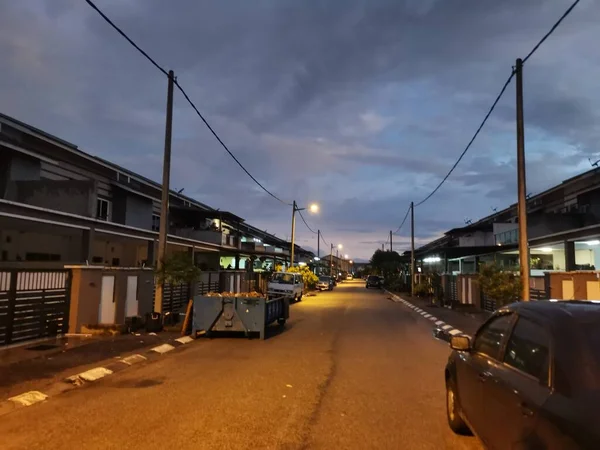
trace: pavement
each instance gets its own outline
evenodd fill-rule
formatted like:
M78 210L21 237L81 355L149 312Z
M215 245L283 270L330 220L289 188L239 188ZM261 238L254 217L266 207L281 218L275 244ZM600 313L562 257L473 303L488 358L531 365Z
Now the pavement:
M394 293L386 291L388 295L393 296L393 300L404 304L415 311L426 319L432 322L436 337L448 341L451 335L462 334L473 336L478 329L491 315L489 312L476 310L475 308L466 305L462 307L451 309L435 304L427 299L412 296L402 293Z
M3 416L0 422L0 447L4 450L40 448L51 450L68 448L89 449L300 449L482 449L477 438L453 435L446 422L443 370L449 353L448 345L431 337L431 323L409 307L393 301L382 291L366 290L362 282L341 283L333 292L324 292L292 305L289 320L283 332L273 333L265 341L231 337L200 338L149 363L140 364Z
M171 332L155 333L148 333L141 332L131 334L108 337L99 337L77 336L47 340L13 348L0 350L0 401L34 389L44 391L49 389L57 383L63 382L65 378L74 374L83 372L92 368L109 364L116 358L122 358L174 340L180 337L180 333Z

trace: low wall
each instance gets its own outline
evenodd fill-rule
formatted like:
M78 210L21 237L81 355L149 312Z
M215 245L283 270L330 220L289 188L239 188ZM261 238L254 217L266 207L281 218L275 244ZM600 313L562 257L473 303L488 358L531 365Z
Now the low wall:
M82 325L98 325L102 290L102 281L104 276L114 276L114 292L115 314L112 323L117 324L125 323L125 312L128 277L137 275L137 310L140 317L153 310L153 284L154 274L152 269L91 266L68 266L72 271L71 298L70 304L69 333L80 333Z
M549 280L550 291L549 298L563 300L600 300L600 272L596 271L575 271L573 272L554 272L546 274Z

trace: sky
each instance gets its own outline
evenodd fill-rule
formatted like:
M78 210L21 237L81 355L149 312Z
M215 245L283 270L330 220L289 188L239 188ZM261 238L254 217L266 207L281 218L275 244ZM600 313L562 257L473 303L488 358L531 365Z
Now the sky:
M96 0L95 4L164 68L172 70L193 101L242 164L271 192L288 202L295 200L301 207L317 201L319 214L303 213L312 230L320 229L327 243L342 244L350 259L368 259L399 226L411 201L419 202L433 190L460 155L511 72L517 57L524 57L571 4L570 0L231 0ZM164 141L167 79L125 41L82 0L0 1L0 111L73 143L85 150L160 182ZM596 50L600 37L600 0L583 0L524 67L524 99L527 191L535 194L591 167L587 159L600 160L600 53ZM442 188L414 212L416 245L424 244L447 231L516 202L516 153L515 86L513 81L469 152ZM171 186L200 201L244 217L247 222L282 238L290 237L291 209L265 194L227 155L178 91L174 103ZM316 236L297 220L297 244L316 250ZM411 242L408 222L394 238L394 250L406 250Z

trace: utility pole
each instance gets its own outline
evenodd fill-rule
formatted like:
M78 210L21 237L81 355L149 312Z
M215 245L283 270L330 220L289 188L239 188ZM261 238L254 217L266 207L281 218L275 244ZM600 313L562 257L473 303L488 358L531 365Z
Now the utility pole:
M297 209L297 205L295 201L293 201L292 225L291 232L291 262L290 267L293 267L294 263L294 259L295 255L294 256L295 238L295 213Z
M318 230L318 234L317 251L317 256L320 260L320 230Z
M382 251L385 251L385 244L382 244Z
M330 277L333 278L333 243L331 243L330 260Z
M162 269L166 254L168 229L170 177L171 152L172 130L173 102L174 81L175 81L174 73L171 69L168 74L168 88L166 118L165 138L163 162L161 208L158 250L157 270L159 274ZM164 281L160 279L155 288L154 311L158 313L162 313L163 292L164 288Z
M414 296L415 294L415 258L414 253L415 249L414 240L414 202L412 202L410 207L411 211L411 295Z
M390 252L393 252L393 248L392 235L393 234L391 230L390 231Z
M520 273L522 284L522 301L530 301L530 288L529 284L530 272L530 267L527 224L526 174L524 140L523 92L523 62L520 58L516 60L516 108L517 130L517 158L518 192L518 220L519 242Z

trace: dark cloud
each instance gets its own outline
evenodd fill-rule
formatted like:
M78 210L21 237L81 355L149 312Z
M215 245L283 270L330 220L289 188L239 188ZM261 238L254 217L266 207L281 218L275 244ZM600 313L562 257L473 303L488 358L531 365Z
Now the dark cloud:
M524 56L570 4L571 0L335 0L330 2L285 0L229 1L97 0L98 5L166 68L175 70L180 82L243 164L278 196L304 204L319 200L323 211L306 219L332 242L345 242L350 255L367 257L402 219L409 202L421 200L436 186L463 149L507 77L517 56ZM167 80L80 0L29 1L0 3L0 57L4 63L0 89L2 111L75 143L84 150L116 162L154 179L160 179ZM599 87L600 67L595 57L600 10L594 2L582 2L525 67L525 109L529 191L538 192L585 168L587 158L596 155L600 131ZM463 223L464 217L476 218L515 202L514 84L510 86L490 121L451 178L431 200L416 210L418 243ZM223 151L178 93L175 98L172 183L205 203L243 215L251 223L284 237L289 234L290 211L259 190ZM315 236L299 224L298 238L316 248Z

